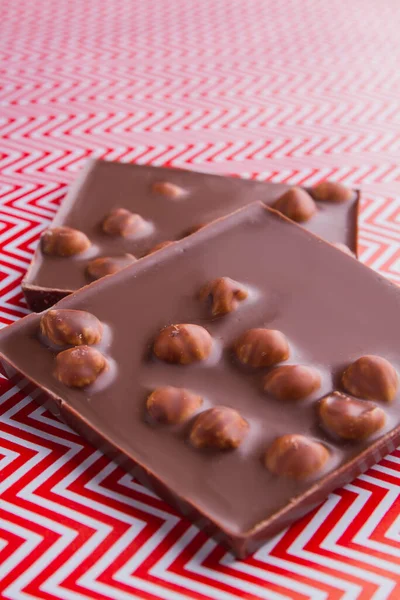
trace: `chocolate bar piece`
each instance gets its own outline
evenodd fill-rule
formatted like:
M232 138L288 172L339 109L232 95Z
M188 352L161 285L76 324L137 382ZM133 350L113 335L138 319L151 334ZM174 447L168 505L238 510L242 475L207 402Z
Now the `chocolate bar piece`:
M357 254L357 227L358 193L339 185L325 182L314 187L311 191L316 201L305 191L297 188L291 191L288 186L230 178L181 170L140 166L97 160L89 163L63 203L50 229L44 233L22 286L28 305L35 311L44 310L58 300L101 276L115 272L162 245L180 239L207 223L255 201L262 201L269 205L274 204L288 216L302 223L305 227L332 242Z
M400 398L397 371L400 367L400 290L365 266L262 204L256 203L212 223L191 236L141 260L111 277L106 277L65 298L43 315L31 314L0 332L0 356L7 374L15 370L45 391L53 409L90 441L119 460L127 470L138 464L144 478L159 494L228 544L241 557L325 499L329 492L361 473L400 443Z

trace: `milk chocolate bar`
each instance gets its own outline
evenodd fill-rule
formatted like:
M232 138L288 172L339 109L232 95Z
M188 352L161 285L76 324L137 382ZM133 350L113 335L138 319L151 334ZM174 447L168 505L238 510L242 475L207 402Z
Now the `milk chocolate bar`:
M259 182L173 169L160 168L94 160L90 161L64 201L50 228L44 233L22 286L29 307L36 312L45 309L64 296L105 275L114 273L147 254L184 237L211 221L255 201L261 201L276 208L311 231L357 255L357 215L359 194L340 185L324 182L307 191L299 188L292 189L285 185Z
M323 501L332 490L345 484L395 448L400 441L400 397L397 374L400 368L400 290L361 263L258 202L216 221L178 243L150 255L110 277L105 277L64 299L46 313L29 315L0 332L0 355L4 370L11 377L15 372L33 382L45 393L50 407L81 434L152 486L156 492L242 557Z

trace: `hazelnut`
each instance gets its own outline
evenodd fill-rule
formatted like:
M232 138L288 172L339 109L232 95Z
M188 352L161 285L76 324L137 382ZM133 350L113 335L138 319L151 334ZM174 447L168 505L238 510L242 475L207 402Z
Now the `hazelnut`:
M363 440L368 438L379 430L385 425L386 419L385 412L373 402L352 398L338 392L335 392L322 398L319 404L319 415L323 425L326 429L347 440Z
M279 400L301 400L309 396L321 387L321 378L319 373L315 368L299 365L285 365L273 369L264 379L263 384L264 390Z
M197 448L208 448L222 450L227 450L237 448L242 442L249 428L247 421L234 409L223 406L217 406L201 413L196 418L190 433L190 443Z
M327 461L330 455L328 449L320 443L314 441L305 436L297 434L288 434L277 438L269 447L265 453L264 462L266 467L273 473L277 475L284 476L299 480L305 479L321 470Z
M168 386L155 389L147 399L146 406L148 412L153 419L164 424L178 424L183 422L193 415L199 409L203 402L202 397L185 389Z
M62 383L69 387L83 388L93 383L97 378L107 367L107 362L104 356L97 350L89 346L78 346L61 352L57 355L56 360L55 377Z
M86 251L91 245L91 243L87 236L81 231L68 227L57 227L48 229L41 235L41 247L44 254L52 256L65 257L69 257Z
M134 263L137 259L131 254L126 254L121 256L107 257L101 257L91 260L86 267L86 272L90 279L95 280L99 279L107 275L111 275Z
M245 300L248 296L248 292L242 285L231 279L226 277L222 277L214 280L207 284L200 290L199 297L203 301L208 300L211 305L211 316L219 316L224 315L236 310L239 302Z
M137 235L143 235L148 228L149 224L139 215L135 214L124 208L116 208L107 215L103 221L102 226L103 232L110 235L117 236L129 237Z
M314 185L311 189L311 194L314 199L318 201L322 201L334 203L340 203L351 200L355 195L355 191L347 187L340 183L329 181L324 181Z
M102 337L103 327L100 321L92 314L88 312L79 310L59 309L52 309L44 313L40 320L40 328L42 335L52 343L59 346L74 345L74 346L91 345L99 343Z
M288 359L290 352L288 343L284 334L279 331L259 328L248 330L241 335L234 345L234 351L239 361L244 364L253 367L268 367Z
M334 246L336 247L346 254L354 258L355 258L355 254L352 252L348 246L342 243L335 243Z
M212 339L208 331L199 325L191 324L179 324L175 325L171 325L161 330L154 343L153 352L159 359L169 363L188 364L198 361L204 360L210 355L212 347Z
M177 185L170 182L160 181L158 182L154 182L152 186L152 191L155 193L176 199L181 197L187 194L186 190Z
M293 187L286 192L279 198L275 202L272 207L290 219L297 222L304 222L310 220L317 210L316 204L309 194L304 190L297 187Z
M398 375L392 365L385 359L379 356L367 355L360 358L350 365L344 372L342 376L342 384L345 390L351 394L358 397L370 400L380 400L390 402L394 399L398 388Z
M165 242L161 242L152 248L147 252L147 255L151 254L158 251L175 243L176 242L170 241L163 241Z

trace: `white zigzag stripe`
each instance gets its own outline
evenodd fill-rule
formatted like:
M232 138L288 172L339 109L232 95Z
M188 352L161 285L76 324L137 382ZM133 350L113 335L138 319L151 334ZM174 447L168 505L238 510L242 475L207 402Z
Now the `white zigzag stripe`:
M389 579L369 571L341 561L329 558L329 568L336 568L338 572L346 573L352 576L356 575L361 581L371 581L379 586L379 595L383 592L386 594L392 590L394 583ZM308 541L312 536L316 527L322 524L326 517L322 512L318 513L312 523L297 538L290 547L290 553L296 556L301 556L310 560L317 564L326 565L326 559L308 551L305 547ZM343 597L347 600L354 600L359 592L353 584L340 580L340 584L347 590ZM362 556L363 562L369 562L366 558L365 553L359 555L347 548L344 549L340 547L340 554L347 556L358 557ZM350 508L347 517L347 523L357 512L357 500ZM335 545L331 540L337 527L340 531L340 521L333 529L328 538L331 543L329 547L330 552L335 549ZM364 494L364 490L358 492L360 497ZM361 501L358 506L365 504ZM376 556L373 561L377 561ZM375 600L379 596L375 596Z
M376 512L372 514L364 524L362 530L355 534L354 541L363 546L368 547L380 552L397 557L398 555L398 548L397 550L389 545L374 540L370 537L380 520L378 515L386 513L388 509L396 504L398 497L398 490L389 487L387 493L380 503L379 508ZM389 560L385 561L374 557L374 559L362 552L354 552L351 556L361 561L374 565L379 564L380 567L390 572L394 569L393 565ZM372 477L374 485L377 485L377 479ZM325 548L328 543L328 536L324 542ZM359 489L355 484L354 488L359 494ZM342 533L345 529L345 522L342 528ZM348 486L351 490L354 486ZM342 547L340 552L343 553ZM396 538L399 539L399 534Z

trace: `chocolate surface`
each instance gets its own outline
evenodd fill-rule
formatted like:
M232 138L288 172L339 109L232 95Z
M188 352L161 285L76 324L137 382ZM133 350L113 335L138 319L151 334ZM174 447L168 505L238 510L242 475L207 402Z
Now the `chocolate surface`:
M148 253L153 247L162 242L180 239L200 226L255 201L261 201L271 206L287 189L287 185L258 182L180 170L93 160L88 164L68 194L55 218L51 227L65 226L75 228L86 234L93 245L87 250L68 258L44 255L40 243L23 284L23 288L29 305L35 310L42 310L57 298L57 289L66 292L78 289L92 281L86 270L90 260L101 257L119 257L128 253L138 258ZM358 193L354 193L354 198L343 203L317 202L317 212L303 226L331 242L344 244L356 254L357 244L357 225ZM115 209L126 209L143 218L147 226L138 236L109 235L103 230L104 221ZM183 190L182 194L165 194L164 182Z
M387 359L398 372L400 368L400 320L400 290L360 263L291 222L257 203L211 224L190 237L149 256L113 276L101 280L59 302L56 308L86 310L103 322L106 333L96 347L114 367L85 390L75 390L60 383L53 375L56 353L38 340L40 315L30 315L0 332L0 351L4 361L35 382L53 398L53 405L74 417L69 422L97 444L107 443L119 458L126 459L125 466L138 463L160 484L164 497L184 501L226 534L240 556L324 499L330 491L366 469L400 441L400 392L391 403L378 403L387 415L384 427L366 441L346 442L336 439L319 425L318 400L334 390L342 391L341 374L357 357L370 353ZM240 364L231 352L235 342L247 329L266 328L282 332L288 340L291 356L282 364L305 365L317 369L322 379L319 389L303 400L281 402L263 389L263 381L270 368L252 368ZM329 457L317 474L298 480L269 472L264 463L265 452L277 437L294 434L304 436L329 450ZM250 427L237 449L227 451L196 448L188 442L193 419L204 410L222 405L237 410ZM212 335L213 349L209 358L189 365L165 363L155 358L152 349L161 329L179 323L202 325ZM153 390L165 386L181 387L204 398L201 408L193 417L180 425L168 426L152 423L146 418L146 399ZM204 285L223 276L243 285L250 294L233 312L214 318L198 294Z

